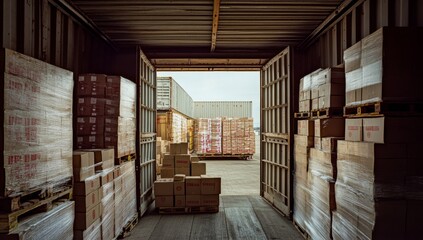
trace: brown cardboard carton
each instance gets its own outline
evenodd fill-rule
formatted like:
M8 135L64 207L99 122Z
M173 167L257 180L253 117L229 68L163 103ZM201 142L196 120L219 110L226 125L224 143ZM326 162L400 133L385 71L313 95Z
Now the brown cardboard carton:
M173 195L171 196L156 196L155 199L155 206L158 207L173 207L174 205L174 197Z
M322 143L321 139L323 138L319 137L314 137L314 148L321 150L322 148Z
M336 165L337 157L336 153L326 152L313 148L310 149L308 172L316 171L326 176L328 176L334 179L336 179L337 175L337 169Z
M186 142L181 142L183 143L179 143L179 154L189 154L189 152L188 143Z
M94 223L86 229L82 230L78 230L74 229L74 234L73 239L76 240L84 240L92 238L93 239L100 239L101 237L101 220L99 219L97 219Z
M314 120L315 126L314 125L315 132L315 136L320 137L343 137L345 133L345 123L344 118L329 118L325 119L318 119Z
M186 207L194 207L201 206L201 195L186 195Z
M85 196L91 193L95 190L97 190L100 186L100 177L99 175L95 175L80 182L74 182L73 189L73 195Z
M79 97L77 101L77 116L104 116L105 112L105 100L104 98L92 97Z
M345 94L345 83L331 83L329 82L319 86L319 97L330 96L344 96Z
M201 177L197 176L187 176L185 180L186 186L186 194L189 195L200 195L201 193Z
M191 175L194 176L198 176L205 175L206 173L206 163L204 162L194 162L192 163L191 164Z
M163 178L156 180L154 183L154 190L155 196L169 196L174 194L174 183L173 178Z
M345 140L350 141L362 141L363 139L363 121L361 118L358 118L354 119L345 119Z
M186 196L184 195L176 195L178 196L174 196L175 200L175 207L185 207L186 205Z
M185 181L175 181L174 184L174 195L185 195Z
M190 168L175 168L174 170L175 174L183 174L187 176L190 176Z
M318 98L319 96L319 86L314 87L311 91L311 99L313 100Z
M299 104L299 112L309 112L311 109L311 104L310 102L312 101L308 100L302 100L304 101L300 101Z
M114 166L114 149L92 149L94 150L89 150L93 152L94 152L95 159L95 163L102 163L102 167L100 169L96 169L99 170L106 169L110 168Z
M175 155L180 153L179 143L170 143L169 146L170 153L171 155Z
M190 166L190 155L188 154L180 154L175 156L175 168L189 168Z
M295 134L294 137L294 142L296 146L313 147L314 145L314 137L310 136L306 136Z
M181 181L185 181L186 175L187 174L175 174L174 177L174 182Z
M99 189L99 191L100 199L104 199L106 197L112 195L110 194L114 194L114 181L108 183L104 185L102 185Z
M163 167L161 170L161 177L164 178L173 178L175 174L175 169L173 168L167 168Z
M298 135L309 136L314 136L314 121L310 120L298 120Z
M338 108L343 107L345 104L345 96L343 95L337 96L329 95L327 96L319 97L319 101L318 106L319 104L319 109L330 108L334 108L332 107Z
M361 91L363 80L363 72L362 68L359 68L355 70L350 72L346 72L346 100L345 104L346 106L350 106L361 103Z
M77 182L86 180L86 179L95 175L95 167L93 166L89 167L87 167L79 169L75 168L73 170L73 180Z
M357 69L361 67L362 42L360 41L353 45L349 48L344 51L345 73L346 72L350 72Z
M381 118L363 118L363 141L368 142L380 143L384 143L384 117L379 117Z
M345 138L331 137L321 138L321 144L322 148L321 150L325 152L335 153L337 150L337 142L338 140L342 140Z
M314 98L316 99L312 99L311 102L311 110L318 110L320 108L319 105L319 98Z
M93 165L94 165L94 154L89 152L74 151L73 154L73 168L75 168L79 169L89 167Z
M100 176L100 184L103 185L107 184L108 183L113 181L114 177L114 168L111 168L107 170L103 170L99 172Z
M99 135L103 133L104 131L105 124L104 117L100 117L97 116L93 117L78 117L76 120L76 130L77 136L88 135Z
M175 155L165 154L164 153L163 164L163 168L175 168Z
M199 162L200 160L201 159L197 156L191 156L191 162Z
M201 195L201 206L219 206L219 195Z
M303 93L304 97L303 95L304 100L311 100L311 90L307 90L303 91Z
M206 175L202 175L201 178L201 194L205 195L209 195L220 194L221 192L221 178L219 177L215 177Z
M74 229L80 230L84 230L90 227L96 220L100 218L101 214L101 211L100 204L97 204L87 211L85 212L76 212L75 214Z
M99 190L97 189L85 196L74 196L75 204L75 212L88 212L93 206L97 205L100 201Z

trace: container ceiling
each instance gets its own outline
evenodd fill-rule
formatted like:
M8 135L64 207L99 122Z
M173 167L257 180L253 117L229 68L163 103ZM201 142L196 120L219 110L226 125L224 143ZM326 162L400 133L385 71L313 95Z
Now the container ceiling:
M170 70L179 70L190 67L195 68L215 68L231 66L233 68L256 68L263 65L266 61L288 46L296 46L302 42L332 14L341 6L342 0L323 0L319 1L307 0L270 0L264 1L228 0L107 0L68 0L117 46L124 45L140 45L144 52L158 68Z

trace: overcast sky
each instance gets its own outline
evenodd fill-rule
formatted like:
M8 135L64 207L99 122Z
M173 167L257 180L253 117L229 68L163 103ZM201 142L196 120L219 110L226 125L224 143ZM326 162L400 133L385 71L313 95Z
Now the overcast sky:
M157 72L157 76L161 77L170 76L183 87L188 94L192 97L194 101L253 101L252 108L255 127L259 127L260 115L259 109L260 105L260 80L259 82L260 72L219 72L205 71L203 72Z

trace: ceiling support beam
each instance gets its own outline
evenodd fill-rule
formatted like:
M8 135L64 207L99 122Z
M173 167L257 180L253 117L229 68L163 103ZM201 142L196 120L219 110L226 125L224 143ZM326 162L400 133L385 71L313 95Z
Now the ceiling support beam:
M220 9L220 0L214 0L213 16L212 31L211 48L211 52L212 52L216 49L216 45L218 26Z

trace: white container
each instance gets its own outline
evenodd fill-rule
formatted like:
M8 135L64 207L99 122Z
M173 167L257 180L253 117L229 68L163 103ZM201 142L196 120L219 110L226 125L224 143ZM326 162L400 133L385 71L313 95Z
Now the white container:
M213 118L219 117L242 118L252 118L252 101L194 101L194 118L198 119L199 118Z
M173 109L189 117L193 117L193 101L190 95L171 77L157 77L157 110L169 110Z

